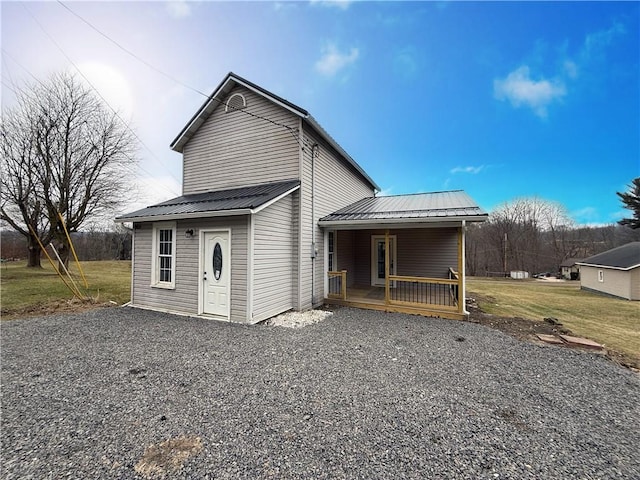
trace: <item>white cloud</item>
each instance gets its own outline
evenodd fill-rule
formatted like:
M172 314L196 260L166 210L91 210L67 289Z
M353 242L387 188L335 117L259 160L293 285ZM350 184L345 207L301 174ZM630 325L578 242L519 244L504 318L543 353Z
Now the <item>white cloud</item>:
M317 5L325 7L332 7L344 10L348 9L351 3L351 0L311 0L310 3L312 5Z
M609 46L618 35L626 34L625 26L619 23L614 23L609 29L595 32L586 36L581 54L581 55L586 62L593 57L602 54L605 48Z
M509 100L514 107L526 106L532 109L537 116L544 118L547 114L547 108L551 103L560 99L566 94L566 89L562 80L550 80L546 79L534 80L530 77L530 70L528 66L522 66L507 75L506 79L494 79L494 96L500 100Z
M394 66L396 72L406 78L413 78L419 69L418 53L415 47L411 46L406 46L397 52L394 58Z
M334 76L341 70L354 63L359 58L359 49L354 47L347 52L340 52L334 44L329 44L322 49L322 54L319 60L315 64L315 69L320 73L326 76Z
M182 186L177 180L170 176L164 176L156 177L144 176L136 180L136 199L124 206L122 213L132 212L149 206L154 205L178 196L182 190Z
M481 172L485 167L485 165L481 165L476 167L471 166L467 166L463 167L462 166L458 166L450 170L451 175L452 174L462 173L473 174L477 174Z
M387 187L389 188L384 188L380 191L378 192L376 196L378 197L383 196L388 196L393 195L392 190L393 192L393 187Z
M166 2L166 10L172 17L177 18L185 18L191 14L191 7L187 0L170 0Z
M81 80L89 83L89 86L96 90L101 98L125 120L130 121L134 110L134 97L130 83L122 74L119 70L112 66L104 63L94 62L86 62L78 65L77 67L81 74Z
M564 75L565 73L569 78L573 79L577 78L579 73L579 69L578 65L574 62L570 60L565 60L563 66Z

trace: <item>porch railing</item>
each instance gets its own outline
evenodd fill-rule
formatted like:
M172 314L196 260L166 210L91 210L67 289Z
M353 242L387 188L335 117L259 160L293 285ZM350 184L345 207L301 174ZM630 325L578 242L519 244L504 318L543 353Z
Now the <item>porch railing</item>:
M421 307L432 306L458 308L458 279L444 279L421 277L390 275L389 282L395 282L395 288L389 288L389 304L402 306Z
M347 300L347 279L346 281L347 270L340 271L328 271L328 298L334 298L343 300Z

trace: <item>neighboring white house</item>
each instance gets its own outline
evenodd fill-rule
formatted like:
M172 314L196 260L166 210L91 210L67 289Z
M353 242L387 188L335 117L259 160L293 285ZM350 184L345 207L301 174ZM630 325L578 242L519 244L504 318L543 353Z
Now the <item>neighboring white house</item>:
M569 280L579 280L580 276L580 268L578 264L580 262L584 259L580 258L566 258L560 265L560 270L562 278Z
M454 318L465 316L464 245L466 222L483 222L488 216L462 190L387 197L374 197L380 188L306 110L230 72L172 142L171 148L183 155L183 196L121 216L116 221L133 223L132 306L252 324L291 309L306 310L328 301L388 311L403 311Z
M580 267L580 280L582 289L595 291L630 300L640 300L640 242L632 242L622 246L609 250L585 259L577 263Z

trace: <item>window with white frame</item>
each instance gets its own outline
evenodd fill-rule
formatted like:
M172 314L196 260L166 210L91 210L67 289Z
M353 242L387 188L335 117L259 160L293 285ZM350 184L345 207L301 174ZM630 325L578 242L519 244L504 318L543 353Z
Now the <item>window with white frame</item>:
M333 231L329 231L328 234L328 252L327 250L328 258L328 271L334 271L334 250L335 246L334 233Z
M604 274L603 270L598 270L598 281L602 283L603 281L604 283Z
M175 288L175 271L176 223L159 223L154 225L153 232L153 241L152 278L151 285L155 287L164 288Z

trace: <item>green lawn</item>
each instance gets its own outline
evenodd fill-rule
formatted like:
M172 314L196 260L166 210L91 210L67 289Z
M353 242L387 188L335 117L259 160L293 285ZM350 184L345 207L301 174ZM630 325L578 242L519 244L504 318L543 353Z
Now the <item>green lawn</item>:
M581 290L579 282L549 282L533 280L518 280L472 277L467 279L468 296L477 298L482 311L500 316L519 317L538 321L542 321L545 317L555 317L576 335L592 339L612 349L640 358L640 302L613 298Z
M3 317L10 317L25 311L29 311L39 308L45 309L49 305L61 302L74 300L74 296L57 274L47 260L43 258L43 269L26 268L26 262L9 262L2 265L0 272L0 298ZM80 263L90 288L85 289L77 267L73 261L69 267L76 283L85 296L95 303L105 303L114 302L118 304L123 304L130 300L131 268L131 261L95 261Z

